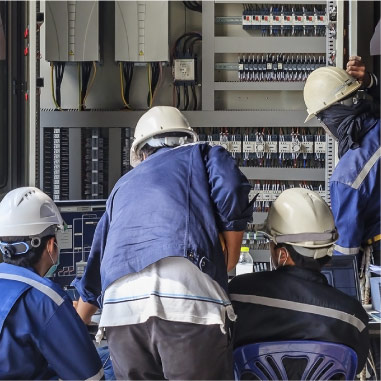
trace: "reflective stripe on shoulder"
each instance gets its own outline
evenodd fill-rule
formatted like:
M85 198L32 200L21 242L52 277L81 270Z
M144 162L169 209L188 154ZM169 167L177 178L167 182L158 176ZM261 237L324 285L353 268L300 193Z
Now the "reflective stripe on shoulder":
M95 375L90 377L91 378L86 379L86 381L89 380L99 380L103 377L104 373L104 371L102 367Z
M35 280L22 276L14 274L0 273L0 279L4 279L13 280L25 283L37 289L46 295L50 298L59 306L64 302L64 299L55 291L49 287Z
M365 165L354 181L351 185L352 188L357 189L358 189L368 174L371 169L377 161L381 156L381 146L372 156Z
M346 248L335 244L334 246L334 250L339 252L343 254L349 255L358 254L360 250L360 247L358 247Z
M361 320L354 316L345 312L329 308L307 304L303 303L265 297L253 295L231 294L230 295L231 300L240 302L257 304L276 308L280 308L287 309L299 312L310 313L330 318L334 318L345 322L357 328L359 332L362 332L366 326Z

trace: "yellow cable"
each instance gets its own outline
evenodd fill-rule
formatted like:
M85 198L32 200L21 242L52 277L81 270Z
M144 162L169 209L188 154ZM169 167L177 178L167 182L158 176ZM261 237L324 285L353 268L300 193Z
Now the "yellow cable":
M51 87L52 97L55 105L58 110L62 111L61 107L57 104L57 102L55 98L54 91L53 74L54 66L52 62L50 63L51 69Z
M119 63L120 69L120 78L121 92L121 96L124 104L128 109L132 110L132 108L126 101L124 96L123 83L123 77L122 62Z
M94 60L93 62L93 75L89 85L88 86L85 96L82 103L82 106L85 107L85 102L91 88L94 82L96 74L96 64Z

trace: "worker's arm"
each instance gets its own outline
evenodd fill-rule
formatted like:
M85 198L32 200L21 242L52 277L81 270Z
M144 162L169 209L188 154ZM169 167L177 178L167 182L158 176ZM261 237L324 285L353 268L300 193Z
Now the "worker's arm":
M90 324L92 315L98 310L98 307L90 303L86 302L84 302L81 297L75 306L76 309L78 314L81 318L84 323L86 324Z
M231 271L236 265L239 259L243 236L244 231L225 231L222 233L225 244L225 259L227 267L227 271Z
M49 365L61 380L84 380L88 379L95 380L100 380L103 376L103 368L98 354L85 326L73 308L70 300L66 299L57 309L40 332L36 340L36 345Z

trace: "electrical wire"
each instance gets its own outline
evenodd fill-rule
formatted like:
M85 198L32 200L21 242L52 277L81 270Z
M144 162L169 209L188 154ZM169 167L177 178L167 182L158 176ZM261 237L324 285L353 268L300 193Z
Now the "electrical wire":
M130 89L132 81L134 68L134 63L132 62L124 62L123 65L123 73L125 84L124 91L124 95L125 99L128 104L130 103L129 99Z
M121 92L121 96L124 104L127 109L132 110L132 108L127 102L124 95L123 82L123 77L122 62L119 63L120 71L120 78Z
M191 89L193 97L193 110L197 110L198 105L196 91L195 85L191 85Z
M154 101L159 88L160 88L162 81L162 67L161 63L158 63L159 71L159 75L157 83L155 87L155 89L153 95L152 104L154 104Z
M90 78L91 71L93 66L93 62L83 62L80 64L81 70L81 81L80 102L80 110L84 110L85 108L84 100L88 91L88 86Z
M85 104L87 96L88 96L89 92L93 85L96 75L96 70L97 72L96 65L95 61L93 61L93 75L89 85L88 86L86 93L83 99L83 104L82 104L85 109Z
M189 99L188 86L186 85L183 86L184 92L184 110L188 110L189 104Z
M183 1L183 3L185 6L187 8L193 11L200 12L201 14L202 10L202 2L200 1Z
M57 109L61 111L63 110L57 102L54 93L54 85L53 76L54 68L54 64L52 61L50 65L51 67L51 92L54 104L55 104L56 109Z
M81 110L81 103L82 105L81 98L81 72L80 63L77 63L77 67L78 83L78 109Z
M148 85L149 91L147 99L147 105L150 109L152 106L152 82L151 65L149 64L147 64L147 71Z

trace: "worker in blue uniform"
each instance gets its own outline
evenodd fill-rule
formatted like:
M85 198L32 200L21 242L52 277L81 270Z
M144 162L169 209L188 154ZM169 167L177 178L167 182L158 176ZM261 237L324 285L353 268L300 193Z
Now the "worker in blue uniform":
M339 234L339 238L335 246L335 254L358 254L363 251L361 270L363 303L369 304L369 265L373 260L375 264L380 265L380 241L381 237L380 218L380 171L381 167L380 128L380 120L373 115L371 102L361 98L358 93L361 84L344 70L336 67L322 67L311 73L306 82L304 89L304 98L308 114L307 121L316 116L327 132L337 140L339 161L330 180L330 186L331 206Z
M63 220L55 204L45 193L34 187L22 187L9 192L0 203L0 249L4 262L0 264L0 379L56 379L81 380L88 379L97 380L103 378L103 369L100 359L84 324L76 312L68 295L56 284L44 276L52 274L59 263L59 250L55 234L57 230L63 228Z
M107 201L106 210L97 227L88 262L83 278L75 284L81 296L77 310L86 322L99 305L99 296L102 304L101 328L105 328L116 378L128 379L233 379L232 352L229 328L235 317L227 292L227 271L233 268L238 261L243 234L247 224L252 218L253 207L248 198L251 187L231 156L223 147L197 143L197 136L180 111L173 107L159 106L151 109L142 116L135 129L135 138L131 150L131 162L135 168L122 177L116 184ZM224 253L220 238L226 247Z

